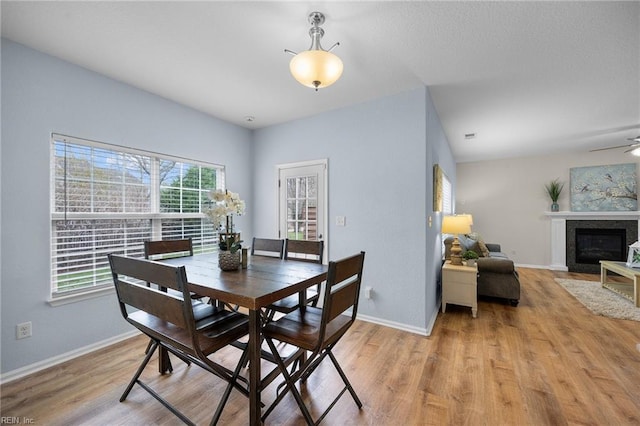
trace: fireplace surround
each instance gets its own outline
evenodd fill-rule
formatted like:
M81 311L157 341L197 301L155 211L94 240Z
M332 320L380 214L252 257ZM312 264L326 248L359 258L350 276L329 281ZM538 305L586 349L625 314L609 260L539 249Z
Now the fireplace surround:
M635 233L632 228L627 235L629 245L636 241L640 240L638 232L640 217L640 211L597 212L576 212L562 211L560 212L545 212L544 214L550 221L551 240L550 241L550 252L551 258L548 268L552 270L564 271L568 271L567 244L571 241L575 241L575 235L570 238L567 234L567 222L574 221L592 221L599 225L619 221L635 223ZM597 268L589 268L593 272L599 272L598 265L593 265ZM625 247L625 255L628 247Z

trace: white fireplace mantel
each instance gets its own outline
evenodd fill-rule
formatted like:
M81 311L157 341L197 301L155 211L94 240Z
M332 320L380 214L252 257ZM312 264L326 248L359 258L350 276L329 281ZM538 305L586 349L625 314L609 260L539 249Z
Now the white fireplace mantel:
M553 219L560 219L579 220L583 219L588 220L627 220L640 219L640 211L613 211L609 212L605 211L587 211L583 212L563 211L558 212L545 212L545 215Z
M559 212L545 212L544 214L551 219L551 263L548 267L553 270L568 271L566 260L566 220L633 220L635 219L639 221L639 235L640 233L640 211L625 211L603 212L582 212L563 211Z

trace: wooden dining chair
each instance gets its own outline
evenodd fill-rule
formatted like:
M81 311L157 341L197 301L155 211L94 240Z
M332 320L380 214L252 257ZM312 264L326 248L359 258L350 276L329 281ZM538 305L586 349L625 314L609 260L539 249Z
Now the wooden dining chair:
M284 251L284 239L276 239L258 238L254 237L252 241L251 252L252 256L256 255L263 256L276 257L282 259Z
M284 259L322 264L323 260L324 245L324 241L296 240L286 239L284 254ZM294 311L299 305L300 299L298 294L294 294L269 305L267 310L269 318L272 320L276 312L287 313ZM320 296L321 281L307 289L305 304L316 306Z
M194 424L188 418L151 388L149 384L142 381L140 377L157 348L161 346L226 381L227 385L221 397L210 424L216 424L233 388L239 391L244 395L248 396L246 380L238 375L248 356L247 345L237 341L248 334L248 319L246 315L207 304L198 305L209 312L196 314L190 297L191 287L188 282L184 266L177 267L149 260L108 255L121 313L126 320L152 340L152 345L121 397L120 402L125 400L135 384L138 384L184 422L188 424ZM209 357L219 350L229 346L240 348L242 352L233 372ZM146 282L177 291L182 296L145 286ZM182 387L177 382L175 387Z
M285 380L285 390L279 393L274 401L265 412L262 419L263 421L289 391L292 393L307 423L316 424L322 420L347 389L360 409L362 404L332 351L335 346L355 321L361 284L365 252L361 253L338 261L330 261L324 292L322 308L308 306L302 307L274 321L267 323L263 329L263 335L276 361ZM296 386L297 381L304 382L328 356L342 379L345 386L315 423ZM299 368L289 372L277 348L276 341L285 343L310 352L308 358L302 362Z

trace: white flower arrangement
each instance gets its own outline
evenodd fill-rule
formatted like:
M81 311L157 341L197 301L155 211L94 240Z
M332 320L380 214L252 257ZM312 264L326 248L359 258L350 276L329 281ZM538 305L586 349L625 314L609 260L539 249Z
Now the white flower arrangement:
M209 197L215 204L210 208L205 210L205 214L210 218L215 228L218 229L224 224L232 228L232 217L234 214L240 216L245 213L245 202L241 200L238 193L225 190L214 190L209 193ZM233 232L233 229L225 229L228 232ZM231 222L227 220L231 218Z

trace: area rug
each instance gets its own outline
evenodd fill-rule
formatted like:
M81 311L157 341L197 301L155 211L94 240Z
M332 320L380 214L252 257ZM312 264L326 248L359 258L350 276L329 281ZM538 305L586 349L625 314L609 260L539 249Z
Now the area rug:
M555 281L563 287L594 314L613 318L640 321L640 308L634 306L630 300L608 289L602 288L600 282L555 278Z

